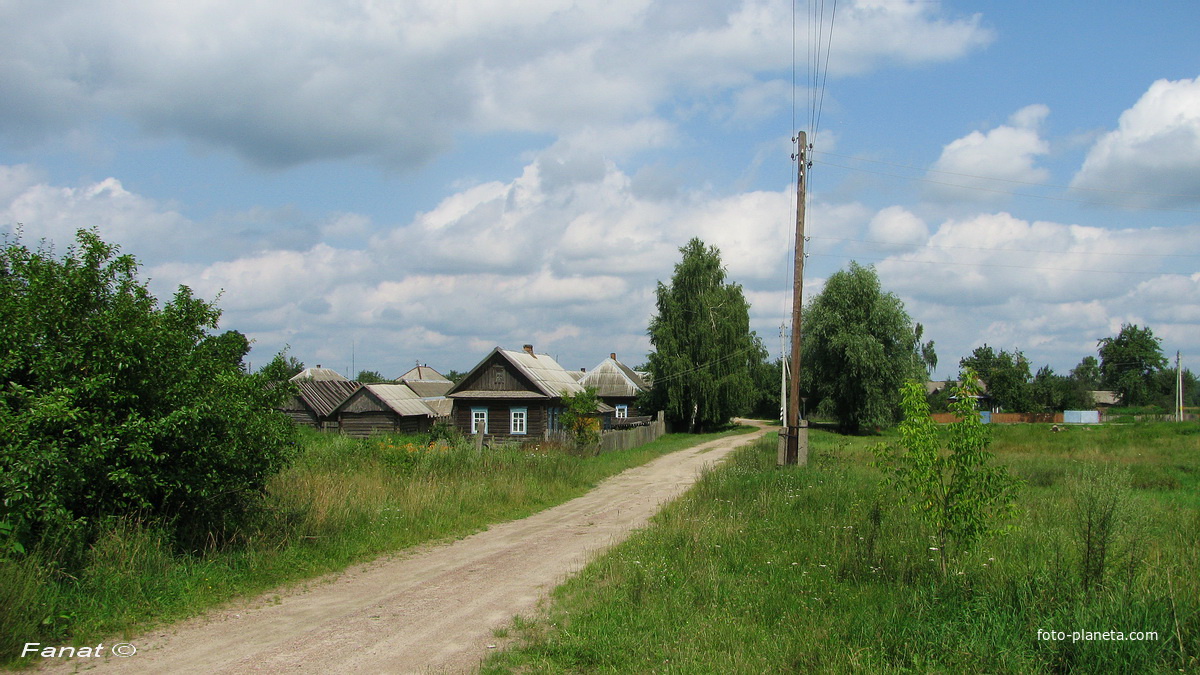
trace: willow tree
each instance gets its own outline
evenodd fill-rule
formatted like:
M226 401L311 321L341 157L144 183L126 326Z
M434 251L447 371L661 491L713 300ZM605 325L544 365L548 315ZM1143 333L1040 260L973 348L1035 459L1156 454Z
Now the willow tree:
M752 366L766 357L759 340L749 328L749 306L739 284L728 282L718 249L694 238L681 248L682 260L676 265L670 284L657 284L657 314L651 320L648 331L654 350L649 356L647 366L653 382L652 401L675 424L696 431L723 425L734 415L745 412L755 401Z
M835 416L842 431L855 433L875 427L888 426L896 420L899 409L901 385L908 379L925 380L936 362L933 342L920 343L921 329L914 325L898 296L883 290L873 266L863 267L851 262L849 269L837 272L828 279L823 290L805 308L803 328L803 388L818 405L818 414Z

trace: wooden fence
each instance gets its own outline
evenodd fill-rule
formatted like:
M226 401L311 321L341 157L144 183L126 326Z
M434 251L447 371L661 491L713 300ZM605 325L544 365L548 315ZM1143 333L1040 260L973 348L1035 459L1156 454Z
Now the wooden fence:
M601 436L599 452L601 453L632 448L651 442L664 434L666 429L666 425L661 411L656 419L650 421L644 425L621 430L604 431Z
M1048 424L1063 423L1064 419L1064 413L988 413L984 421L995 424L1040 423ZM960 419L955 413L935 413L930 416L935 423L944 424L955 422Z

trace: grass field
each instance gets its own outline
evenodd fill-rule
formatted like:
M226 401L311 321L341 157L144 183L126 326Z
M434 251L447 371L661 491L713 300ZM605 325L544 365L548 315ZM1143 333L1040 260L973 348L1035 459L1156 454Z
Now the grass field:
M469 442L431 443L428 437L385 437L362 441L315 432L302 434L299 454L289 468L271 480L263 506L233 539L233 543L197 556L173 551L162 529L130 519L116 519L106 525L98 539L80 554L49 543L21 559L0 560L0 662L21 665L16 656L25 642L85 644L191 616L234 598L250 596L342 569L349 565L425 542L468 535L493 523L519 518L583 494L602 479L662 455L725 435L751 431L744 427L719 434L698 435L670 434L642 447L590 457L577 456L557 447L512 445L476 452Z
M995 427L993 451L1024 483L1008 527L956 558L943 575L926 528L890 489L881 487L870 446L888 438L844 438L818 430L810 435L814 461L806 468L776 468L773 438L741 450L655 518L652 525L596 561L558 590L539 618L518 620L504 633L517 641L485 664L484 672L762 673L767 672L1195 672L1200 665L1200 426L1161 424L1071 428L1056 434L1043 425Z

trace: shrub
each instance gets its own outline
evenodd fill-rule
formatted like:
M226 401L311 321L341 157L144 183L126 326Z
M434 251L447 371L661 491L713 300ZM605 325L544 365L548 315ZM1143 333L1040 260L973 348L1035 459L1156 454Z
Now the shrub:
M127 515L171 522L180 543L196 546L235 528L244 509L260 494L266 479L281 467L293 442L293 426L273 408L284 389L271 390L263 377L244 374L240 366L249 342L236 331L213 336L221 311L182 287L162 308L137 276L138 262L89 231L79 231L76 243L59 259L46 247L33 251L6 236L0 257L0 520L11 528L12 543L28 545L43 538L87 540L106 517Z
M877 463L890 480L910 501L913 507L934 530L934 538L944 574L952 547L955 552L967 548L990 529L992 520L1012 510L1016 489L1020 482L1003 468L990 463L994 457L988 448L991 439L975 408L972 388L975 378L968 369L963 375L964 385L957 388L951 408L961 419L941 428L932 421L923 386L917 382L907 382L902 390L902 406L904 421L899 425L900 447L884 445L876 449Z

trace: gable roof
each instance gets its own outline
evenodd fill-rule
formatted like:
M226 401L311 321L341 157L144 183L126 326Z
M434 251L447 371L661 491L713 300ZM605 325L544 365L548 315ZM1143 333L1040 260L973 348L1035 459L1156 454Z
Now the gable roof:
M305 369L289 379L293 382L298 382L302 380L323 381L350 381L333 369L325 368L319 365Z
M422 416L433 417L438 416L418 395L406 386L401 384L367 384L361 386L361 395L366 395L370 396L389 409L401 416ZM347 406L356 396L352 395L343 401L337 408L339 410ZM355 394L360 394L357 390Z
M564 392L574 395L584 391L584 387L567 371L550 356L543 354L533 354L531 350L525 351L507 350L496 347L469 372L458 384L454 385L446 395L447 397L478 396L493 398L559 398ZM481 368L497 355L528 380L541 393L531 392L465 390L465 384L474 380Z
M423 398L443 397L453 385L450 381L428 381L406 380L402 383Z
M432 368L426 365L417 365L396 379L396 382L408 384L416 381L429 382L451 382L444 375Z
M363 385L355 381L341 380L299 380L294 383L297 389L297 397L315 413L321 417L327 417Z
M583 376L579 381L582 386L595 388L599 397L632 397L649 388L639 374L624 364L617 360L614 353Z

